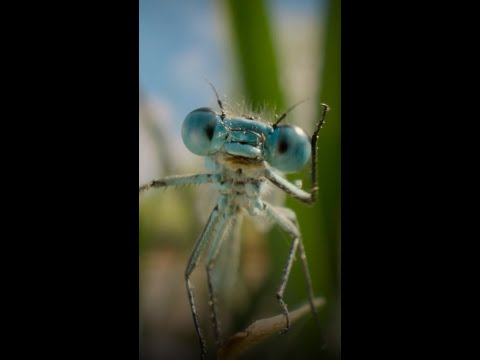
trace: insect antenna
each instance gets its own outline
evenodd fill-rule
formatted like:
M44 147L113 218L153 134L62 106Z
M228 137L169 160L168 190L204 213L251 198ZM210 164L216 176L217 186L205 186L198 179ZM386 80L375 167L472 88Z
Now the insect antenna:
M209 84L213 90L216 96L217 100L217 102L221 110L222 111L221 116L223 119L226 115L224 109L223 104L213 84L205 77L205 79Z
M273 126L274 128L286 117L288 113L301 104L310 99L308 98L307 98L303 100L290 107L289 109L282 114L280 116L274 124Z

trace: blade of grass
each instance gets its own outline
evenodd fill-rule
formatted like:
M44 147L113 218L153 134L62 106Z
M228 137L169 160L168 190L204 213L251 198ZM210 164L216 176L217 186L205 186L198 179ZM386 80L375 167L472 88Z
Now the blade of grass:
M340 45L341 36L340 29L341 22L340 15L340 0L331 0L324 9L325 14L318 14L325 19L324 43L320 50L319 58L323 58L323 64L318 85L316 104L325 103L329 105L330 110L327 114L326 121L319 134L318 149L318 162L317 171L319 190L318 199L313 209L308 209L294 200L288 199L287 206L292 208L298 215L316 295L325 296L328 302L320 314L325 325L326 335L330 338L335 330L334 322L339 301L340 221L340 182L341 178L340 167L340 129L341 123L340 102L341 60ZM292 272L291 285L295 293L289 293L290 297L287 301L297 301L298 296L306 292L303 277L300 271ZM318 121L318 116L311 121Z
M235 55L238 60L239 69L243 89L247 99L252 102L254 106L258 106L263 105L265 101L270 102L270 105L281 108L283 105L283 98L278 79L278 67L268 18L264 1L254 0L228 0L226 3L227 12L230 19L231 32L235 50Z
M341 0L331 0L329 7L328 18L326 31L325 56L321 85L317 102L324 102L328 104L331 110L328 115L328 121L322 130L322 139L318 145L319 159L318 175L320 180L319 187L319 209L325 220L323 224L325 237L328 243L328 256L330 260L330 276L332 292L338 292L339 276L338 264L339 260L340 228L341 188L341 62L341 21L340 14Z

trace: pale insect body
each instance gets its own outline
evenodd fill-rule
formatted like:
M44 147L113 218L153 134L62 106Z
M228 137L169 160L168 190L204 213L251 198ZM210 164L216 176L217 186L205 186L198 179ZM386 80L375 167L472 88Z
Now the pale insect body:
M210 172L215 173L222 171L231 173L225 176L233 179L225 184L212 184L214 185L197 193L198 198L197 209L198 214L205 222L209 216L205 212L206 206L212 209L215 205L219 192L237 191L246 193L246 199L238 199L240 206L241 204L242 214L249 215L253 214L246 209L251 207L258 196L262 199L275 206L281 206L284 202L286 194L280 189L262 178L264 167L243 167L241 175L238 172L238 167L233 167L228 163L222 164L221 159L217 160L215 156L205 158L205 169ZM253 215L249 219L254 225L255 230L261 233L266 233L272 226L272 221L263 217ZM263 179L258 186L248 183L245 179ZM298 182L297 187L301 187L301 181ZM233 268L231 272L236 272Z
M247 213L255 217L264 216L276 223L289 235L292 240L288 256L276 295L277 300L283 310L286 321L285 332L290 326L287 306L283 300L283 296L295 255L298 249L306 283L311 310L318 322L312 285L300 232L294 211L288 209L271 205L263 199L268 183L272 184L302 202L312 205L316 198L316 144L319 131L323 123L328 107L322 103L322 116L310 141L304 131L297 126L287 125L278 125L293 107L283 114L272 124L265 123L252 116L228 116L218 95L213 87L221 110L220 114L209 108L200 108L187 115L182 126L182 139L187 148L194 154L209 157L208 166L209 173L183 176L172 176L157 180L140 187L140 192L151 187L166 187L172 185L213 183L219 194L218 201L195 245L186 268L185 277L188 295L195 327L201 347L201 358L205 358L206 346L200 327L190 277L206 249L205 262L213 324L217 346L221 347L221 339L217 315L215 291L215 280L212 271L223 243L231 231L239 225L241 215ZM312 188L310 192L304 191L284 178L278 171L287 172L294 172L305 166L309 159L312 154Z

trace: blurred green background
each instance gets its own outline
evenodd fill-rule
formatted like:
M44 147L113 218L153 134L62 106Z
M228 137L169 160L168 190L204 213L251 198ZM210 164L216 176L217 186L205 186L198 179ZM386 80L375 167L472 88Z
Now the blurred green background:
M180 127L184 117L193 109L204 106L216 107L215 96L202 77L207 75L229 107L244 100L256 110L266 105L279 113L301 100L310 99L287 115L287 122L299 125L310 135L319 116L319 103L327 103L330 109L318 141L318 172L319 194L317 203L311 208L287 197L285 205L296 211L304 241L316 296L325 296L328 304L321 309L322 333L326 341L326 348L322 350L319 331L310 315L294 325L287 334L275 336L244 355L243 359L340 359L340 111L340 1L184 1L180 2L140 0L140 99L139 120L140 154L139 184L164 176L204 172L201 158L188 153L181 141ZM208 184L201 187L183 187L149 191L139 199L140 275L140 359L198 359L199 347L195 334L184 283L184 271L192 247L215 204L215 192ZM280 309L275 298L275 293L288 252L289 238L276 226L265 232L253 230L253 226L243 226L241 268L234 304L230 304L231 319L225 319L224 328L230 332L240 331L254 320L280 314ZM305 302L307 295L300 263L295 261L284 298L291 311ZM210 342L213 338L209 318L204 267L199 265L193 277L202 325ZM310 163L301 172L287 175L290 180L302 179L304 188L310 187ZM209 343L209 357L214 359L214 346Z

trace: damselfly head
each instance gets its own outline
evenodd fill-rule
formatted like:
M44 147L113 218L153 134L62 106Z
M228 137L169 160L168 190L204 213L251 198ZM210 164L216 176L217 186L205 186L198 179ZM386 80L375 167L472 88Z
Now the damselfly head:
M228 116L216 113L212 108L200 108L191 112L184 121L182 127L182 138L186 146L192 153L202 156L209 156L219 153L226 155L236 162L245 163L266 161L272 166L283 172L296 172L308 162L311 152L311 147L309 138L301 128L291 125L273 125L257 120L253 117L233 116Z

